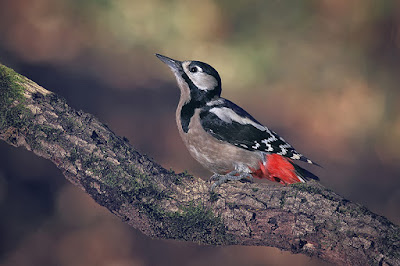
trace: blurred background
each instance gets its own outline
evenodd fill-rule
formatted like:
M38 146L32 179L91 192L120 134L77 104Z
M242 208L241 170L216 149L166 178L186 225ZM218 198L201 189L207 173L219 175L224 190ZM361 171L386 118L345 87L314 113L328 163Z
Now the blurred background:
M97 0L1 0L0 5L0 61L48 89L66 98L70 106L93 114L118 134L127 137L139 151L152 157L166 168L180 172L185 170L204 179L211 175L192 159L180 140L174 119L179 92L172 73L153 55L157 52L180 60L193 59L207 62L216 68L222 77L223 95L246 109L257 119L279 133L301 152L322 165L323 169L310 169L320 176L322 184L349 199L364 205L400 225L400 91L400 1L382 0L227 1ZM12 147L0 142L0 265L292 265L323 265L323 261L264 247L207 247L189 243L151 239L124 224L102 207L96 205L91 198L67 182L55 166L25 150Z

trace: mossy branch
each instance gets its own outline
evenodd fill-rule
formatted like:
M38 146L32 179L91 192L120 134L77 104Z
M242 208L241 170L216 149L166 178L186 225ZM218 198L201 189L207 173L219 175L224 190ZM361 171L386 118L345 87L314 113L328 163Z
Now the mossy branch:
M400 265L400 228L384 218L369 211L364 207L347 200L314 182L287 186L234 182L221 185L214 192L210 192L210 183L183 173L177 174L164 168L144 155L140 154L124 139L115 135L111 130L92 115L70 108L63 99L10 69L0 64L0 139L14 146L22 146L40 156L50 160L61 170L67 179L85 191L99 204L107 208L124 221L151 237L177 239L212 245L256 245L269 246L317 257L337 264L358 265Z

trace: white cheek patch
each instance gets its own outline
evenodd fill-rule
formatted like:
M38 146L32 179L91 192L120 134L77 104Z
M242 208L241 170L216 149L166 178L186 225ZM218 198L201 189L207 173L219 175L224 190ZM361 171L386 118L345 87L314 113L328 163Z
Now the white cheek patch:
M206 73L202 72L201 68L199 67L197 68L201 69L197 72L193 73L188 70L191 61L187 61L182 63L183 70L193 83L195 86L201 90L207 91L208 90L213 90L218 85L218 81L212 76Z
M262 131L266 131L265 127L255 122L248 118L244 117L242 117L237 114L231 109L230 109L226 107L217 108L219 107L215 107L210 109L210 112L214 113L216 115L223 121L227 123L232 123L232 121L234 121L244 125L249 124Z
M189 75L190 79L191 79L195 86L202 90L206 91L209 90L213 90L218 84L217 80L212 76L205 73L201 73L198 72L194 73L189 73L192 75Z

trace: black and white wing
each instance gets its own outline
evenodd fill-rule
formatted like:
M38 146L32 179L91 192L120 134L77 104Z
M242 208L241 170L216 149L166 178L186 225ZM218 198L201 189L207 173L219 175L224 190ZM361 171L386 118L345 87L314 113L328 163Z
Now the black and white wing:
M218 100L210 103L201 111L200 116L201 123L205 131L214 137L222 141L228 142L238 147L252 151L260 151L270 153L275 153L290 158L290 159L303 161L311 164L315 164L312 161L296 151L292 146L274 132L261 124L240 107L228 100L222 98Z

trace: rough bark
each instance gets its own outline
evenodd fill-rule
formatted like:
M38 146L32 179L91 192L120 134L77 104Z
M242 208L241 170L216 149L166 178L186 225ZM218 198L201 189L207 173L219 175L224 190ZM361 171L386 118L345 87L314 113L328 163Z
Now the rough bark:
M315 182L287 186L264 184L232 182L222 185L210 193L210 183L184 173L178 174L164 168L146 156L138 153L126 139L116 136L111 130L92 115L70 108L63 99L0 64L0 139L14 146L22 146L40 156L50 160L60 169L68 180L85 191L99 204L107 208L114 214L130 225L141 230L144 234L156 238L177 239L212 245L258 245L275 247L295 253L302 253L341 265L400 265L400 228L381 216L374 214L359 204L353 203Z

